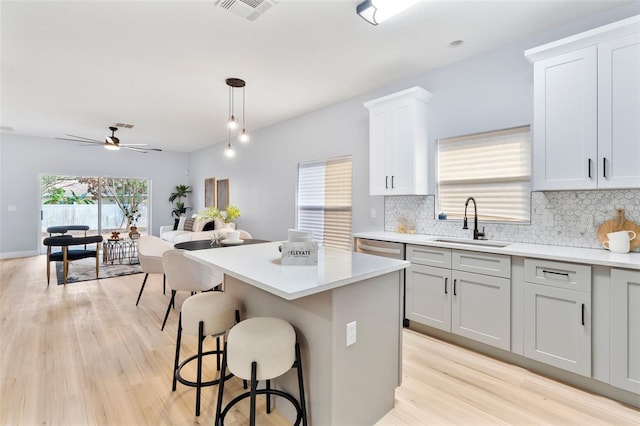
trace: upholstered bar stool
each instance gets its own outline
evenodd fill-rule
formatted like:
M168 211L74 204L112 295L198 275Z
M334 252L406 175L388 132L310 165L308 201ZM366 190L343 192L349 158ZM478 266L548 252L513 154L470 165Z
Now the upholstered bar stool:
M220 346L220 337L226 334L229 329L240 320L235 299L228 294L218 291L210 291L193 295L186 299L182 306L177 332L172 391L176 390L177 381L185 385L196 388L196 405L195 410L196 416L200 415L201 388L218 384L220 379L211 380L202 382L203 359L209 355L217 355L217 370L220 370L220 356L222 352ZM181 341L183 332L189 335L198 336L198 349L196 354L187 358L181 362L179 362ZM197 365L196 381L185 379L182 374L182 368L193 361L196 361ZM203 342L208 335L216 338L216 350L203 352ZM233 375L229 374L228 379Z
M291 402L298 413L294 425L307 425L307 418L300 350L295 331L289 323L281 319L266 317L255 317L240 322L229 331L224 347L217 402L215 425L220 426L224 424L224 418L230 409L237 403L246 398L250 398L250 425L254 426L256 415L256 395L265 394L267 399L266 404L267 413L271 412L270 395L280 396ZM250 381L250 390L234 398L222 410L222 403L225 379L224 374L227 368L234 375L242 379ZM299 392L299 401L292 395L281 390L271 389L270 380L281 376L294 367L297 369ZM257 389L258 381L266 381L266 389Z

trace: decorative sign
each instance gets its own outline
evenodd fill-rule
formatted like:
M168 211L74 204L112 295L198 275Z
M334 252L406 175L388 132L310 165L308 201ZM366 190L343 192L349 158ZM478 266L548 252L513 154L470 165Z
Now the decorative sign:
M314 266L318 264L318 244L315 242L283 242L281 248L282 255L281 256L281 264L284 266Z

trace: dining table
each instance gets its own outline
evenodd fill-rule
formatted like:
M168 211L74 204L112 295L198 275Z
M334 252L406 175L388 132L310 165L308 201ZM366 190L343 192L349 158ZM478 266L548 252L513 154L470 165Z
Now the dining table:
M199 250L223 247L243 245L249 245L254 244L265 243L269 242L268 240L256 239L250 239L238 240L241 242L226 242L223 240L217 243L211 239L205 240L196 240L183 242L175 244L174 247L176 249L180 249L192 251L193 250Z

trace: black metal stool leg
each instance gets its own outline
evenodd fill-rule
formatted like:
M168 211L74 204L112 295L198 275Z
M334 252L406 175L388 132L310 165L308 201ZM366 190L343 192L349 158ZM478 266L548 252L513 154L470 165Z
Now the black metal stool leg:
M147 273L146 273L140 290L139 293L136 303L136 307L137 306L139 302L144 289L146 284L147 279L149 274Z
M166 294L166 274L163 274L163 295Z
M307 418L306 403L304 387L302 366L301 359L301 354L300 347L297 341L295 346L296 364L298 377L300 404L302 412L302 418L303 426L307 426Z
M226 356L227 352L227 344L225 340L222 359L222 364L219 383L218 386L218 395L216 408L216 412L214 426L222 426L221 419L222 404L222 400L224 388L225 378L225 374L227 366Z
M200 404L201 396L202 378L202 374L203 342L205 338L204 334L204 322L200 320L199 325L198 348L197 369L197 373L196 400L196 416L200 416Z
M256 401L257 379L257 364L254 360L251 367L251 379L250 402L250 426L255 426L256 414Z
M265 395L266 401L266 410L267 414L270 414L271 412L271 405L270 400L271 402L270 393L267 392ZM271 389L271 382L270 380L266 380L266 387L267 391L270 391Z
M176 292L176 290L172 290L172 294L171 299L168 306L164 319L161 329L162 332L164 328L168 318L171 308L174 303L175 296Z
M181 341L182 328L181 321L181 314L180 314L177 334L176 343L176 348L174 366L174 371L172 385L172 391L176 391L177 382L177 378L179 362L179 358Z

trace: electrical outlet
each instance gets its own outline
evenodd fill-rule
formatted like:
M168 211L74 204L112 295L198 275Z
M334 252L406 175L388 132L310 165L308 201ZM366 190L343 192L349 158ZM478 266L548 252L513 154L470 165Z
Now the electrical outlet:
M553 227L554 225L554 217L552 213L548 212L543 214L543 226L546 227Z
M370 218L376 218L377 216L377 212L375 208L371 208L370 211Z
M352 322L347 324L346 327L346 345L347 347L352 345L356 343L356 324L357 326L356 320Z
M593 216L590 214L583 214L581 217L581 221L582 227L584 230L588 230L592 228L593 228Z

